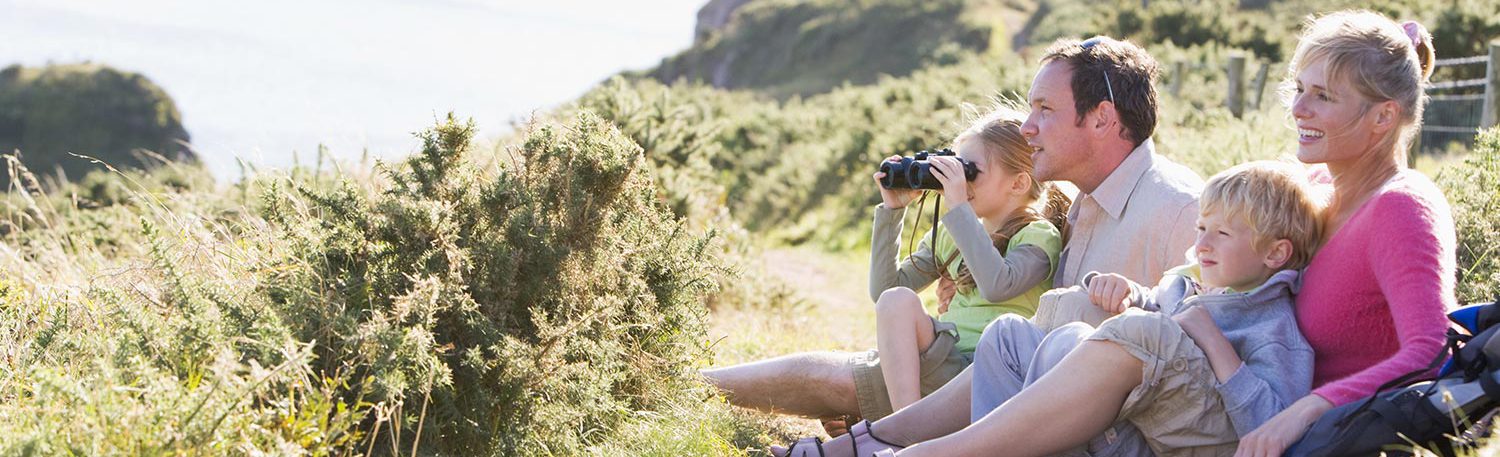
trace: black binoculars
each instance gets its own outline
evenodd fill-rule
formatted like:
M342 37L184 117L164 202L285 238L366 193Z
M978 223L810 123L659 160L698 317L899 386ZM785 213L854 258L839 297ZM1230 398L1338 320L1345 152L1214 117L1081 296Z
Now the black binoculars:
M878 170L886 174L880 181L882 186L888 189L919 189L942 190L942 184L931 170L931 165L927 158L934 156L957 156L955 152L949 149L943 149L938 151L920 151L912 157L902 157L899 162L883 161ZM960 158L966 181L973 181L979 172L977 166L972 162Z

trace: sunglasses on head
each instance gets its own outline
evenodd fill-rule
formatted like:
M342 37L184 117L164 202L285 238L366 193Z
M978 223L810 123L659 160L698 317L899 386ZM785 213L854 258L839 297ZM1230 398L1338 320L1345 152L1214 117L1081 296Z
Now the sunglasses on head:
M1109 39L1102 36L1096 36L1080 43L1080 47L1085 50L1089 50L1095 46ZM1117 104L1110 79L1106 71L1101 70L1102 73L1106 82L1109 98L1112 104Z

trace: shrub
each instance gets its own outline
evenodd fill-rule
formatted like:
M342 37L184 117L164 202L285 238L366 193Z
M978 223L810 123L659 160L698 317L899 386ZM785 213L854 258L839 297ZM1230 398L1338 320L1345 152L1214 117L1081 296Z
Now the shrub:
M1458 254L1459 282L1457 292L1460 304L1494 300L1500 295L1500 250L1496 250L1495 240L1500 239L1500 129L1492 128L1480 134L1472 151L1461 166L1449 167L1440 173L1437 180L1452 205L1459 243Z
M393 424L405 439L437 452L465 454L573 454L606 437L636 410L659 408L679 400L691 382L686 369L703 354L703 299L721 269L707 253L712 235L692 235L658 201L639 147L598 117L584 112L565 126L545 125L528 132L519 161L492 175L481 173L466 161L473 125L450 118L423 136L423 151L400 164L383 168L391 185L375 194L348 183L318 190L293 183L294 195L272 189L265 193L265 215L292 246L263 288L289 320L299 341L316 341L317 371L371 379L370 402L402 407Z

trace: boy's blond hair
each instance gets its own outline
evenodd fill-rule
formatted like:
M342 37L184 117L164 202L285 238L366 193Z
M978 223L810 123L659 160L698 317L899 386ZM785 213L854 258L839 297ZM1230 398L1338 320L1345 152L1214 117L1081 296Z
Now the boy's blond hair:
M1291 242L1292 252L1282 269L1299 269L1307 265L1319 244L1323 227L1320 212L1323 206L1320 198L1315 197L1302 167L1285 162L1257 161L1234 166L1213 176L1206 185L1200 200L1201 214L1223 213L1226 218L1242 218L1253 231L1252 246L1261 253L1275 240L1286 239Z

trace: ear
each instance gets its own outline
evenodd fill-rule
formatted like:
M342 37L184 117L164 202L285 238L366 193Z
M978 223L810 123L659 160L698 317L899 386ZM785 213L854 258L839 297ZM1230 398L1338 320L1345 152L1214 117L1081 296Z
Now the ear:
M1287 239L1278 239L1271 242L1263 257L1263 262L1268 268L1275 269L1280 269L1289 261L1293 251L1293 247L1291 241Z
M1012 179L1009 186L1012 193L1023 195L1029 191L1034 181L1031 174L1023 172L1024 173L1017 173Z
M1377 104L1373 107L1372 113L1375 117L1373 129L1374 133L1382 135L1394 128L1399 124L1399 118L1402 111L1395 101L1388 100Z
M1106 100L1099 103L1089 115L1089 126L1097 132L1107 134L1116 120L1117 114L1114 103Z

